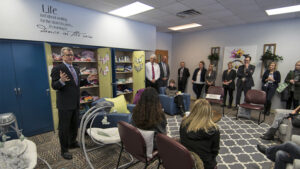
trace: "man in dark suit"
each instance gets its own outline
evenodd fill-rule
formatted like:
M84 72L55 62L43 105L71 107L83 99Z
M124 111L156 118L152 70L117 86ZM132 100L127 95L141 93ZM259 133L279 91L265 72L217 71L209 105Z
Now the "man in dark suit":
M159 87L166 87L168 85L168 81L170 74L169 66L167 62L167 56L163 56L161 62L159 63L160 71Z
M188 68L185 68L185 62L181 61L183 62L180 62L180 68L178 70L178 90L182 92L183 93L185 92L185 88L186 88L187 81L190 75L189 70Z
M57 91L56 98L57 98L56 102L58 110L59 116L59 137L61 148L61 153L62 157L69 160L72 159L72 155L68 151L69 148L77 148L80 146L76 140L78 128L79 115L80 93L80 86L88 84L90 80L96 79L96 75L89 75L87 79L81 80L80 71L78 67L72 65L74 55L72 49L64 46L61 50L61 55L64 62L58 65L53 68L51 73L52 83L52 88Z
M244 91L244 96L246 96L247 91L251 89L254 85L253 77L252 76L255 70L255 66L250 64L251 58L249 55L246 55L244 61L244 65L239 66L237 73L237 77L238 77L236 85L237 86L236 101L236 108L240 103L240 99L242 91Z

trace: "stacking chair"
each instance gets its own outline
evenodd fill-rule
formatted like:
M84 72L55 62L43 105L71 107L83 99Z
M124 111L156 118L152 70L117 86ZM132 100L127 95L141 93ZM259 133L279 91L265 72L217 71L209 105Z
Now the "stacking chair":
M214 103L218 104L223 105L223 103L224 90L223 87L219 86L210 86L208 89L207 95L208 94L213 94L222 96L219 98L221 99L211 99L207 98L205 99L211 103L211 104ZM224 105L222 108L222 111L224 117Z
M165 169L192 169L195 167L195 163L190 152L181 144L175 140L163 134L157 134L156 139L157 146L159 158L160 158L160 161Z
M261 112L259 113L258 124L261 124L265 119L265 113L264 116L263 121L260 121L260 117L262 113L264 110L264 105L266 101L266 93L264 91L258 90L256 90L252 89L254 90L250 90L246 93L245 102L245 103L239 105L236 115L236 119L238 119L238 112L240 107L247 109L254 110Z
M121 155L124 149L135 158L139 161L137 161L129 166L132 166L140 162L146 163L145 164L145 169L147 168L149 164L150 164L157 159L158 152L157 151L153 151L152 156L152 158L148 158L146 154L146 144L144 139L142 135L139 130L135 127L126 122L122 121L118 122L118 129L121 141L121 149L118 160L117 166L116 168L118 169L121 157Z

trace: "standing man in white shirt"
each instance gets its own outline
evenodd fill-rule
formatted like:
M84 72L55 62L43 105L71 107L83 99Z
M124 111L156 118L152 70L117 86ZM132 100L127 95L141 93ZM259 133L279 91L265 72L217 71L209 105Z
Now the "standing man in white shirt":
M154 54L153 53L150 57L150 62L148 62L145 64L146 72L146 87L152 87L156 89L158 92L158 80L160 77L160 70L159 65L155 62L156 58L156 55Z
M163 60L159 63L160 71L159 87L167 87L168 83L168 81L170 74L169 66L167 62L167 56L163 56L162 59Z

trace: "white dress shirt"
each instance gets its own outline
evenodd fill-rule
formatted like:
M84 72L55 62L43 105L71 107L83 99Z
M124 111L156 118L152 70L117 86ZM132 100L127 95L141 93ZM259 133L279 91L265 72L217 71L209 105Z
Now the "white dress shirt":
M150 81L152 81L152 64L151 62L147 62L145 65L146 73L146 78ZM155 80L158 80L160 76L160 69L158 64L154 62L153 64L155 76Z

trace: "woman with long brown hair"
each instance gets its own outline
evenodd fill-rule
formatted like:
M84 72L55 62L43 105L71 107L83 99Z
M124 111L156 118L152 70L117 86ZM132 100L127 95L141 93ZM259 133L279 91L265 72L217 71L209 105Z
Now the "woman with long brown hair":
M216 158L219 150L220 134L217 124L213 122L213 115L211 106L207 100L203 99L200 99L195 102L193 106L190 114L186 117L183 120L180 127L180 139L182 144L189 150L195 153L200 157L204 164L204 169L214 169L217 164Z
M157 91L153 88L151 87L147 87L143 92L139 101L136 106L133 110L132 121L133 119L133 125L140 129L145 130L152 131L160 133L166 133L166 126L167 124L165 116L160 103Z

